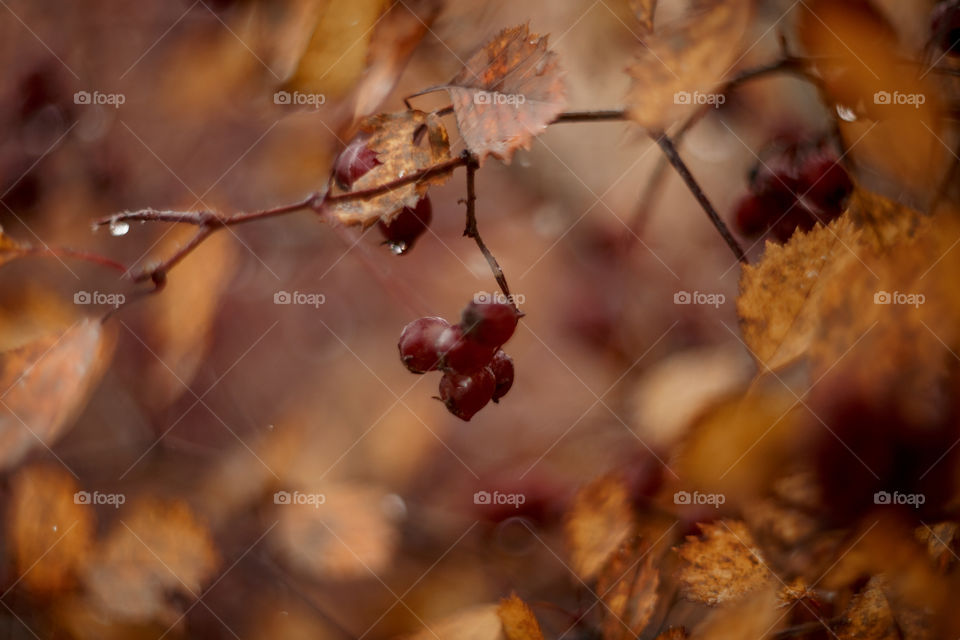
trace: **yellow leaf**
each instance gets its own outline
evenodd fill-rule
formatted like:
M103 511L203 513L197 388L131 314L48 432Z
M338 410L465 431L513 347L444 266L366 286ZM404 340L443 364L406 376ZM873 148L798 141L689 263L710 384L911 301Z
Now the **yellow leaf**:
M564 526L565 535L570 552L572 569L584 580L592 579L631 532L635 524L627 487L619 475L612 474L598 478L578 491L567 515Z
M509 640L543 640L543 635L536 618L529 606L514 593L508 598L502 599L498 607L497 612L502 622L505 636Z
M689 600L704 603L712 606L739 599L747 594L768 586L773 576L744 522L723 520L716 523L700 524L702 539L691 536L676 550L683 563L678 573L681 595Z

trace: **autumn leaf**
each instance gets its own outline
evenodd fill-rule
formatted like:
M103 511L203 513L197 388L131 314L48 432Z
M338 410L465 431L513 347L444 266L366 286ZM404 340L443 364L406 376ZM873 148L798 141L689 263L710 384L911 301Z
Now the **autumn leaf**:
M468 59L460 72L444 87L450 94L458 126L468 149L478 156L481 163L488 154L509 163L516 149L529 147L534 136L539 135L566 106L565 90L556 53L547 48L547 38L530 33L528 24L504 30Z
M657 4L657 0L629 0L629 5L644 32L648 33L652 33L654 29L654 16Z
M387 4L384 0L330 0L323 4L320 12L316 17L315 28L293 74L284 84L282 89L290 93L297 91L310 94L320 94L331 99L341 96L351 89L360 77L365 68L373 29Z
M543 640L543 635L538 622L529 605L522 600L514 593L508 598L502 599L498 607L497 612L502 622L505 635L507 640Z
M412 640L508 640L500 614L501 605L493 604L485 604L471 607L457 612L437 622L429 623L421 630L412 636Z
M876 578L872 578L863 591L856 595L843 615L843 620L836 630L837 637L841 640L899 640L901 637L897 629L896 621L889 603L881 587L881 582Z
M711 1L699 2L699 7L677 26L657 33L647 38L636 62L626 70L633 80L627 98L630 118L651 131L663 130L697 107L696 94L708 93L716 88L736 62L739 51L739 44L752 13L750 0Z
M157 620L172 623L180 616L168 599L172 593L192 600L198 597L204 584L210 579L220 562L209 531L196 517L187 505L181 502L147 499L131 505L129 511L123 512L117 522L91 555L83 577L92 603L106 615L123 620L142 622Z
M37 446L51 446L82 408L100 377L108 359L109 350L101 322L95 319L82 319L62 333L48 335L16 349L0 354L0 467L7 468L14 465L31 449Z
M578 491L567 514L564 526L565 535L570 552L572 568L581 579L589 580L596 576L608 559L629 535L635 524L628 491L622 478L616 474L609 474L595 480Z
M777 607L777 599L774 587L768 584L765 588L725 607L715 610L694 629L690 636L691 640L743 640L747 638L761 640L774 637L777 630L782 627L784 617Z
M649 625L656 611L659 600L660 572L656 564L659 556L639 536L633 540L628 540L613 556L598 577L596 590L605 604L605 614L602 629L604 640L624 639L640 637Z
M772 571L767 567L751 534L743 522L723 520L715 523L700 524L702 538L691 536L676 550L683 563L678 573L681 595L689 600L714 606L738 599L749 593L764 588L772 581Z
M917 528L915 532L917 539L926 545L929 556L940 570L944 571L950 567L956 562L957 552L960 548L960 524L949 521L929 525L925 524Z
M448 135L439 118L432 114L412 110L388 114L381 114L367 118L360 125L360 130L368 137L367 144L377 155L378 164L352 184L351 191L360 191L377 187L450 159ZM414 207L430 185L442 184L450 176L448 172L431 176L386 192L375 197L336 202L326 206L325 213L341 224L369 226L381 219L388 222L405 206Z
M62 469L48 466L31 466L21 470L11 479L11 495L7 513L8 538L19 584L34 593L42 595L63 591L74 585L78 569L86 559L95 528L94 515L89 505L78 502L75 498L78 487L72 476Z

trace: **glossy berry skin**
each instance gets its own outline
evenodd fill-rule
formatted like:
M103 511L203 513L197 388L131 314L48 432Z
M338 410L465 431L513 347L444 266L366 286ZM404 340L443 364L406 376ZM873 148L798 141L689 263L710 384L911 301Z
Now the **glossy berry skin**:
M376 166L381 164L377 158L377 153L367 145L366 136L358 136L352 140L337 158L334 164L334 175L338 186L344 189L350 189L355 181L364 175Z
M854 187L853 183L845 169L836 158L828 154L817 154L804 162L800 169L800 184L807 185L807 189L803 196L817 212L822 213L832 219L844 211Z
M440 335L451 325L441 317L423 317L409 323L402 331L398 344L401 360L411 372L421 374L438 368L440 359L437 349L437 342Z
M960 56L960 0L945 0L936 5L931 14L931 24L930 28L933 41L942 50L952 56Z
M471 301L462 313L461 324L465 333L471 340L496 349L507 342L513 334L517 326L519 317L516 308L511 304L493 301L485 302Z
M495 349L478 343L465 336L460 325L453 325L442 331L436 341L436 350L441 359L441 367L446 371L462 374L467 374L475 372L487 366L493 357Z
M488 368L483 368L469 375L464 375L453 373L445 373L441 379L439 386L440 397L449 412L467 422L492 399L496 385L494 376Z
M408 251L419 237L426 231L432 219L432 205L428 196L423 196L414 208L404 207L394 217L389 223L384 223L382 219L378 222L378 226L391 250L398 255L402 255Z
M492 399L496 403L501 398L505 396L512 386L514 379L514 369L513 360L504 352L501 350L495 354L487 368L491 371L495 379L495 388Z

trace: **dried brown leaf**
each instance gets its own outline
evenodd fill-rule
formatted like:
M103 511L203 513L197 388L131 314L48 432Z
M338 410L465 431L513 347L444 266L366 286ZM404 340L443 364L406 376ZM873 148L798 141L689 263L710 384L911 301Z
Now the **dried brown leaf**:
M589 580L596 576L611 556L627 538L634 526L634 518L627 487L620 475L610 474L596 479L578 491L566 517L564 531L570 553L572 569L584 580Z
M929 525L923 524L915 530L916 538L926 545L928 553L936 566L942 570L946 570L956 562L957 552L960 548L960 524L949 521Z
M377 187L450 159L448 135L439 118L432 114L412 110L368 117L360 123L360 130L369 136L367 144L376 153L379 164L355 181L351 190L360 191ZM404 206L413 207L426 192L429 185L442 184L449 177L448 173L435 175L397 188L374 197L338 202L328 206L327 213L341 224L370 226L380 219L389 222Z
M723 520L715 523L701 524L702 538L690 536L676 551L684 562L678 573L681 595L689 600L714 606L735 600L769 585L773 576L744 522Z
M598 576L596 590L605 604L602 631L604 640L629 639L640 637L653 619L659 602L658 591L660 583L660 572L656 564L659 556L638 536L623 543Z
M530 33L528 24L504 30L468 59L463 68L445 87L450 94L459 129L467 146L482 162L488 154L509 163L516 149L527 147L566 106L565 89L556 53L547 48L547 38Z
M863 590L854 597L843 615L843 620L836 630L837 637L841 640L899 640L900 636L898 632L895 618L889 602L882 588L882 582L876 578L872 578Z
M538 622L531 608L514 593L508 598L502 599L498 607L497 612L503 624L503 630L507 640L543 640L543 635Z
M634 80L627 97L630 117L648 130L655 131L663 130L696 107L695 93L708 93L716 88L735 63L740 50L738 46L752 13L750 0L711 1L700 3L700 8L674 28L653 35L646 39L638 60L626 70Z
M109 352L101 322L95 319L82 319L62 333L46 336L16 349L0 354L0 468L7 468L14 465L33 447L53 444L83 406L103 371Z
M211 577L219 562L211 535L185 503L148 499L132 504L129 511L122 512L119 520L91 556L83 577L92 603L107 616L122 620L140 622L155 620L173 623L180 615L168 599L174 592L190 599L198 597L202 587Z
M412 636L412 640L507 640L504 631L504 626L499 613L500 605L492 604L485 604L472 607L460 611L437 622L429 623L421 630Z
M629 5L640 24L642 30L647 33L652 33L654 29L654 16L657 5L657 0L629 0Z
M20 585L37 594L49 594L69 589L75 582L77 571L86 558L94 531L94 515L90 506L74 499L78 488L72 476L62 469L44 466L33 466L22 469L12 478L7 523L12 557Z
M777 598L774 586L768 585L763 590L752 594L735 603L712 612L703 622L694 629L690 636L691 640L743 640L747 638L761 640L773 637L777 630L783 627L784 616L777 606Z

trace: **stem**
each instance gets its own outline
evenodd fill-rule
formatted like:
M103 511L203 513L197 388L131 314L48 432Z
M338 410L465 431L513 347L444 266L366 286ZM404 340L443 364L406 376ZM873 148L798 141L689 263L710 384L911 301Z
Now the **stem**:
M670 163L684 181L691 192L698 201L712 223L741 263L748 264L745 252L730 231L706 196L682 159L673 143L664 132L650 135L661 149Z
M128 270L126 266L107 257L92 253L67 248L57 247L39 247L28 246L15 250L23 255L28 255L62 257L71 258L88 262L115 270L122 274L126 274Z
M550 124L585 122L620 121L628 120L629 117L626 109L609 109L605 110L569 111L559 114Z
M142 271L131 277L136 283L152 280L158 290L164 286L168 271L190 253L210 235L224 225L212 226L207 225L200 227L187 243L183 245L173 254L154 267Z
M519 314L519 311L511 295L509 287L502 269L496 259L485 244L479 232L476 217L476 203L475 174L479 166L477 158L468 152L464 152L463 156L466 162L467 197L465 202L466 206L466 225L463 235L474 239L478 247L488 263L501 290Z

